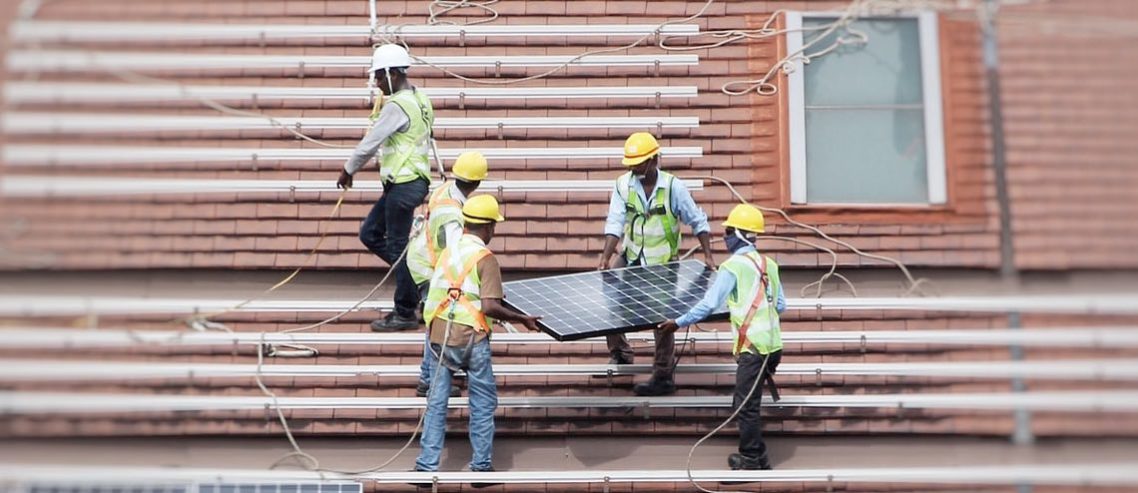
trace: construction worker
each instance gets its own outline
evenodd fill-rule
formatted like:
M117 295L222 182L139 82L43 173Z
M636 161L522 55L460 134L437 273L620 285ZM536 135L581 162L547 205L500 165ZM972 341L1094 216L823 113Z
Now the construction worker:
M354 175L383 147L380 170L383 193L361 225L359 236L362 243L372 252L395 270L394 310L381 319L371 322L372 329L378 331L406 330L418 328L418 319L415 314L419 301L419 294L404 260L397 262L406 247L414 218L414 211L428 194L430 169L428 154L434 118L433 108L427 96L409 83L406 73L412 61L406 49L398 45L387 44L377 47L373 54L370 75L381 92L372 115L373 126L357 146L344 166L337 183L340 188L351 187Z
M715 280L703 299L682 316L659 324L658 330L673 333L679 328L689 326L702 320L726 301L735 340L733 352L738 364L733 404L738 410L738 424L740 439L739 452L729 455L728 464L732 470L772 469L762 436L760 416L761 386L767 384L775 401L779 397L772 378L780 362L782 346L779 315L786 306L777 263L772 259L759 254L754 245L756 234L764 232L765 226L761 211L751 205L741 204L733 209L724 223L725 231L724 241L732 256L721 265Z
M413 281L417 285L420 299L426 300L427 290L438 259L444 248L454 246L463 234L462 205L488 175L488 164L484 156L476 151L468 151L461 154L454 163L451 174L455 180L436 189L428 199L425 217L426 226L410 240L407 255L407 266ZM425 346L419 382L415 392L418 397L426 397L429 387L431 371L434 365L433 353ZM458 387L452 387L452 397L458 394Z
M680 222L689 225L699 241L707 264L711 269L715 266L709 243L709 227L706 215L694 201L684 183L669 173L660 170L660 145L650 133L640 132L631 135L625 142L622 164L630 170L617 179L611 197L605 228L606 239L598 270L614 267L663 264L677 260L681 238ZM637 395L654 396L673 394L676 390L673 378L675 345L673 333L665 334L657 331L653 375L648 382L635 385L634 390ZM606 336L612 364L632 364L634 354L625 335L617 334ZM614 265L612 259L617 243L622 240L623 252Z
M461 209L466 232L456 243L441 252L431 280L425 308L431 350L443 360L432 377L421 439L421 451L415 466L416 471L437 471L444 441L449 390L454 371L463 370L467 376L469 395L469 436L474 451L469 466L471 471L492 471L492 450L497 392L491 365L489 338L494 319L518 323L532 331L539 330L536 324L539 318L516 312L502 305L503 292L499 262L486 246L493 237L496 224L504 220L497 201L489 194L469 198Z

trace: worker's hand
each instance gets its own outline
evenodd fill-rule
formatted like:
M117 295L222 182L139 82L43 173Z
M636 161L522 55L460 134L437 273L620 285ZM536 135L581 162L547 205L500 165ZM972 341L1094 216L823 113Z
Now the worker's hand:
M717 270L717 265L713 256L710 252L704 252L704 261L708 269L713 270Z
M353 176L346 171L347 170L342 170L336 184L338 189L350 189L353 184Z
M536 323L542 318L539 316L522 316L518 322L524 326L528 330L535 332L539 332L540 330Z
M599 271L604 271L608 269L610 264L610 258L606 258L602 256L599 262L597 269Z
M668 320L657 325L657 329L665 333L666 334L675 332L679 327L675 320Z

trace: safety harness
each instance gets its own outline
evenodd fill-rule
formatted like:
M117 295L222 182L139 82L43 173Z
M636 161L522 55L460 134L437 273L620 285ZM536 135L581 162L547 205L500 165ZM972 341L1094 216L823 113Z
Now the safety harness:
M757 262L751 256L743 256L749 260L759 273L760 281L760 286L741 325L737 330L737 336L736 347L740 347L740 353L746 345L752 345L747 335L754 318L765 299L770 309L774 309L774 298L773 293L768 292L769 284L769 278L765 266L765 258L759 255L761 262ZM764 369L763 374L757 377L767 386L773 401L778 402L780 398L779 390L773 378L774 371L768 371ZM760 356L768 358L769 354Z

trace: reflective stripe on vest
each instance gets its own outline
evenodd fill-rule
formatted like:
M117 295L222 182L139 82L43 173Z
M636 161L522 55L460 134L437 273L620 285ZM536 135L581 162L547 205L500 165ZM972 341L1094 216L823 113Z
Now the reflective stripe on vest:
M426 226L410 240L406 262L414 283L421 284L430 280L439 256L446 245L445 227L449 222L456 222L462 227L463 221L461 213L462 201L454 197L456 190L453 184L438 187L431 195L426 206L425 219Z
M626 217L623 242L625 258L631 263L640 257L645 265L656 265L666 263L674 259L677 254L681 236L678 222L671 207L671 191L675 177L668 173L658 170L657 185L653 199L649 201L650 207L644 203L635 189L631 171L618 179L617 190L625 190Z
M384 142L380 170L382 180L397 183L405 183L421 178L429 180L430 168L428 157L429 144L434 118L433 107L424 92L411 89L406 89L395 94L389 99L388 104L397 104L410 119L406 131L394 133Z
M460 239L455 247L444 249L432 277L424 310L428 326L436 317L473 327L480 332L489 332L492 321L483 315L480 297L480 280L477 270L477 265L480 260L492 254L478 237L467 234Z
M743 352L756 352L761 355L767 355L782 348L780 322L775 304L781 287L777 264L771 259L754 252L733 255L719 267L735 276L736 285L727 301L733 331L736 337L733 354L737 355Z

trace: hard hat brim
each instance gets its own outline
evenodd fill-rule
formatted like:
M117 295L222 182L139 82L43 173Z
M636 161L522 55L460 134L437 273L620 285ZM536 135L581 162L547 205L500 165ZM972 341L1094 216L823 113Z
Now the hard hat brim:
M642 163L658 155L660 150L658 148L643 156L634 157L630 157L626 156L621 161L624 166L628 167L632 167L637 166Z
M500 214L495 218L488 218L474 217L463 213L464 221L469 223L476 224L487 224L493 222L495 223L504 221L506 219Z
M467 182L477 182L482 181L486 179L488 175L483 173L481 176L465 176L458 173L452 172L452 174L456 179Z
M750 227L739 225L729 220L727 220L722 223L722 227L731 227L740 230L756 233L765 233L765 226L757 229Z

